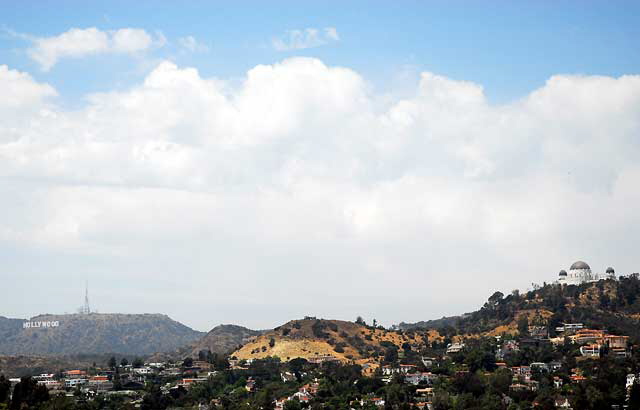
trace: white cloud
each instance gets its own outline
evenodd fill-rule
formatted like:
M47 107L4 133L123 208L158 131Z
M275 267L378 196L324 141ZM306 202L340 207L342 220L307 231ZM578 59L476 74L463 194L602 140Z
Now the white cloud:
M285 51L312 48L317 47L341 40L335 27L327 27L323 29L309 28L301 30L288 30L283 36L274 38L272 40L273 47L278 51Z
M73 28L56 36L32 39L33 45L28 51L28 55L34 60L39 63L43 71L49 71L61 58L78 58L96 54L111 53L124 53L133 54L147 50L154 46L163 46L166 40L161 33L157 34L155 39L143 29L131 28L124 28L116 30L104 31L92 27L87 29Z
M14 108L31 107L39 105L43 99L57 95L55 89L47 84L42 84L35 82L31 76L27 73L9 69L7 65L0 65L0 90L2 90L3 96L0 100L0 109L10 107Z
M192 36L185 36L187 37L182 37L178 40L181 47L185 50L191 52L197 52L204 53L209 51L209 47L205 44L201 43Z
M488 103L480 85L423 72L413 96L381 104L358 73L347 68L328 66L316 59L295 58L252 68L238 89L167 61L157 66L141 84L124 91L90 95L86 106L70 112L47 101L56 91L25 74L0 66L0 179L0 241L19 249L45 249L66 256L52 264L66 271L77 269L77 258L99 258L100 264L82 264L97 281L105 271L134 285L182 278L171 290L188 301L172 315L188 318L193 310L216 307L221 313L211 321L238 322L263 327L306 314L352 318L361 313L386 321L416 320L473 309L495 289L507 290L554 278L556 271L577 259L587 259L597 271L611 264L622 274L636 269L632 245L640 231L640 216L633 205L640 200L640 165L640 77L558 76L514 103L498 106ZM260 313L245 314L233 303L240 292L249 306L261 305ZM135 306L121 294L103 310ZM165 310L162 299L149 297L144 310ZM209 288L242 290L210 299ZM48 284L55 288L59 276L51 274ZM418 299L425 310L412 309ZM18 101L22 118L12 109Z

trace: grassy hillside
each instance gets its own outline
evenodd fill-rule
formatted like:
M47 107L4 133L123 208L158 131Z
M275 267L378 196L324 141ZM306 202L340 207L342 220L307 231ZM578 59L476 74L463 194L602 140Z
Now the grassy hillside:
M285 361L297 358L311 359L323 355L331 355L344 362L353 361L362 363L372 358L377 358L386 354L388 346L392 345L401 348L403 344L413 345L416 351L423 346L428 339L439 339L440 335L432 330L428 336L425 332L397 332L374 328L346 321L307 318L307 319L291 321L250 341L232 354L239 359L255 359L276 356Z
M164 315L156 314L99 314L93 313L88 315L77 314L63 315L42 315L32 318L31 322L58 321L59 327L22 329L22 320L19 326L15 326L6 331L5 337L0 339L0 354L42 355L65 354L90 354L113 353L143 355L161 351L173 350L197 340L202 334Z

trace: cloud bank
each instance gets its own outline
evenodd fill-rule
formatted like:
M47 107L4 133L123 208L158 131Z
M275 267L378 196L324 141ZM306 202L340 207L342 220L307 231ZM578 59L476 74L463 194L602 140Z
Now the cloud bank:
M163 35L158 33L155 38L144 30L136 28L124 28L116 30L103 31L93 27L85 29L73 28L56 36L37 38L32 38L33 45L28 51L28 56L38 63L43 71L49 71L62 58L78 58L92 55L110 53L135 54L149 49L154 46L162 46L166 41Z
M86 106L72 112L56 107L54 88L6 66L0 66L0 212L0 242L11 248L64 255L42 269L41 280L54 290L60 274L76 270L81 260L83 273L105 288L102 311L143 306L145 311L166 311L166 297L180 302L170 314L204 329L218 322L237 322L261 328L307 314L353 319L358 313L387 323L425 319L472 309L496 289L507 290L555 278L556 271L583 257L597 270L611 263L620 274L638 268L632 245L640 232L640 216L635 205L640 199L640 75L619 77L559 75L512 104L489 105L480 85L423 71L413 96L389 101L374 92L363 77L349 68L328 66L314 58L292 58L273 65L259 65L248 71L241 86L234 88L221 79L202 77L197 70L163 61L140 84L124 91L88 95ZM143 289L133 303L131 293L105 297L122 281ZM17 262L11 271L34 270ZM211 312L193 320L193 310ZM27 279L13 279L16 290ZM20 302L9 295L8 305Z

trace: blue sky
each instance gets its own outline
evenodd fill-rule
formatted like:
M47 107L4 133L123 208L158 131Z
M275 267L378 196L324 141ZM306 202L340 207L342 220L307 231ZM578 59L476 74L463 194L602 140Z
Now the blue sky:
M102 312L162 312L202 331L224 322L265 329L304 315L352 320L359 315L386 324L422 320L475 310L496 290L507 292L556 279L558 271L583 258L599 273L612 265L620 275L639 271L634 245L640 233L640 215L632 205L640 201L640 58L640 3L628 1L302 2L4 2L0 3L0 255L4 299L0 315L20 317L71 311L83 301L85 280L89 280L93 305Z
M131 27L162 31L171 44L151 53L155 58L169 58L178 63L197 67L204 76L230 77L239 76L255 65L276 62L290 55L316 56L329 64L350 67L363 74L378 91L385 91L393 81L401 81L406 72L425 70L482 84L490 100L499 103L513 100L542 85L550 75L561 73L615 75L636 71L640 61L640 51L636 39L640 37L640 4L632 1L547 1L525 2L490 1L464 2L412 1L393 2L369 1L306 3L282 1L268 4L264 2L153 2L149 1L96 3L67 1L63 2L4 2L0 23L15 31L43 37L56 35L74 27L96 27L104 30ZM126 86L143 77L145 69L133 70L126 58L95 58L90 62L67 60L49 73L37 73L33 63L23 54L24 41L4 35L0 40L0 59L13 67L32 72L36 78L55 84L64 97L73 99L87 92ZM272 49L271 40L288 30L334 26L340 35L340 41L327 46L281 52ZM211 52L185 55L176 51L176 39L189 34L209 46Z

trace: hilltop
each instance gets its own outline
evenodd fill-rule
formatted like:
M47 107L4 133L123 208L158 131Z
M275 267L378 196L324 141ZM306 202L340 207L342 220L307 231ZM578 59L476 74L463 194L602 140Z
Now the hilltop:
M201 338L189 346L190 354L193 357L197 357L200 351L210 351L213 353L228 353L247 343L264 332L249 329L238 325L218 325Z
M547 284L522 294L516 290L506 296L500 292L495 292L479 310L464 315L445 318L439 320L413 323L401 323L400 328L404 330L416 329L436 329L444 335L453 337L457 335L470 336L493 336L505 333L516 335L526 326L536 326L545 328L551 337L555 336L555 328L564 323L580 322L589 327L606 329L611 332L629 335L635 343L640 342L640 280L638 274L622 276L617 279L602 279L596 282L573 285Z
M169 351L193 342L204 334L194 330L162 314L92 314L40 315L29 320L0 318L0 354L11 355L59 355L112 353L138 355L145 355L160 351ZM23 323L49 323L49 326L23 328ZM50 324L58 324L54 327Z
M437 340L442 339L437 331L425 332L397 332L347 321L310 318L300 320L293 320L259 336L232 353L232 357L242 360L255 359L277 356L283 361L287 361L297 358L303 358L311 361L316 360L322 360L327 358L343 362L372 363L385 356L391 346L399 349L405 346L412 346L414 351L418 351L427 344L428 340Z

